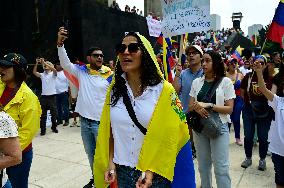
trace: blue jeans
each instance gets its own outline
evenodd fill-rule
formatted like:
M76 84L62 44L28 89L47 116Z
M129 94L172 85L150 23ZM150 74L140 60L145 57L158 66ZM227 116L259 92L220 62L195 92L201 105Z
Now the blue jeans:
M6 184L1 188L12 188L12 186L9 180L7 180Z
M30 169L32 163L33 155L33 149L31 149L25 153L23 153L22 158L22 163L18 164L18 165L7 168L7 172L8 176L13 188L28 188L28 180Z
M211 172L213 163L217 187L227 188L231 188L231 181L229 173L229 130L227 124L222 124L222 134L215 139L211 139L207 137L202 134L194 132L194 136L193 137L197 153L198 167L200 175L201 183L202 188L212 188L212 176Z
M65 122L69 122L69 97L68 92L64 92L56 95L57 112L57 122L62 122L62 120L65 120Z
M93 167L94 157L96 145L96 138L98 134L99 123L101 122L93 120L92 120L85 118L81 116L80 118L81 126L81 135L86 154L87 154L89 162L92 171L93 173Z
M230 117L231 117L232 122L234 126L235 135L235 139L236 138L240 139L240 118L242 109L244 104L243 100L240 96L236 96L235 100L234 101L234 106L233 111Z
M116 167L118 186L120 188L131 188L136 187L136 183L141 175L142 174L140 171L130 167L121 165L116 165ZM155 174L154 174L152 182L152 188L170 188L171 186L171 182L165 178L159 175Z
M253 143L255 130L255 123L257 126L257 133L259 144L259 155L261 159L265 159L266 157L267 152L268 148L268 134L270 127L271 121L272 120L268 118L266 119L257 120L253 117L251 105L245 105L243 111L243 115L244 135L244 145L245 153L247 158L251 158L252 156Z

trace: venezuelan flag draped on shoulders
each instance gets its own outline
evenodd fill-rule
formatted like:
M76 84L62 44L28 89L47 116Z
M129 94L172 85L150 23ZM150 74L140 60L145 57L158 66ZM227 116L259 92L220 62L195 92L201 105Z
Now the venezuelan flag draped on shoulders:
M109 67L102 65L102 66L99 70L95 70L90 68L90 64L86 64L88 65L81 65L83 66L75 65L76 66L80 69L92 75L99 75L110 82L111 82L112 77L113 73ZM70 82L72 82L72 84L76 86L77 90L79 87L79 83L78 78L74 75L65 70L63 70L65 75Z
M143 144L140 153L138 163L136 167L138 170L143 171L149 170L166 178L172 182L172 187L176 188L181 187L185 187L189 188L196 187L195 180L194 167L192 157L191 148L189 140L189 133L185 115L182 110L182 107L177 95L172 85L164 79L163 84L163 89L157 103L150 122L148 126L147 134L145 135ZM105 188L108 186L104 180L104 174L107 170L109 162L109 142L111 125L110 127L110 110L111 96L110 94L115 81L113 80L106 97L99 128L94 159L94 180L97 188ZM150 43L145 37L139 35L139 36L154 62L157 68L157 71L161 74L154 52Z
M267 34L267 38L272 41L275 42L280 43L282 48L284 48L284 46L282 46L282 41L284 34L284 0L281 0L277 8L272 22L268 32Z

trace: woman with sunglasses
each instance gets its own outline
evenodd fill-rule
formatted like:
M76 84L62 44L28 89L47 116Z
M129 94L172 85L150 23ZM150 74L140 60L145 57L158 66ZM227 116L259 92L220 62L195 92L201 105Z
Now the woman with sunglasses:
M270 130L269 131L269 139L270 143L269 145L269 149L272 153L272 160L274 164L275 175L275 179L276 187L279 188L284 188L284 120L284 115L283 111L284 107L284 100L283 95L284 89L284 85L278 90L280 93L280 90L282 95L280 96L271 92L271 91L266 88L266 84L264 80L263 75L262 68L263 70L263 65L257 63L254 69L257 75L258 79L259 89L263 94L269 101L269 104L273 109L275 113L275 121L272 121Z
M254 70L252 73L248 73L244 78L241 84L241 95L244 100L244 107L242 111L243 122L244 128L244 144L246 159L242 162L241 167L246 168L252 165L252 157L253 141L255 129L255 123L257 126L257 133L259 144L259 155L260 159L259 162L258 169L262 171L266 170L266 163L265 159L267 154L268 148L268 133L273 116L273 110L268 105L267 99L265 97L259 90L258 85L258 80ZM272 89L272 79L269 75L268 67L263 66L263 73L265 82L268 89ZM252 66L254 69L255 64L259 64L266 65L267 61L266 57L262 55L259 55L254 58L254 62Z
M171 182L173 179L175 165L179 164L176 160L178 152L181 150L181 146L188 142L189 135L185 117L179 100L172 85L163 79L157 60L151 45L147 39L141 35L131 32L123 38L121 43L116 48L118 59L114 78L106 98L97 139L94 167L95 181L96 187L107 187L107 184L112 183L117 179L119 188L145 188L149 187L158 188L164 188L171 187ZM195 183L194 172L182 178ZM193 169L191 152L184 161L189 162ZM187 174L190 171L185 170Z
M234 86L236 97L234 101L234 106L233 111L230 117L234 127L235 135L235 139L236 139L235 143L240 146L243 144L240 138L240 121L241 111L243 107L243 100L241 97L241 93L240 89L242 78L243 80L243 75L237 71L237 59L234 59L234 58L230 60L227 65L228 66L226 74L227 77L231 79Z
M14 53L10 53L4 56L3 60L0 60L0 72L1 76L0 89L0 103L5 112L7 112L15 121L17 125L19 137L20 144L22 152L22 163L11 167L7 168L7 172L8 176L13 188L28 188L28 180L30 169L32 163L33 155L32 141L38 131L40 127L40 123L41 109L39 101L36 95L32 91L25 83L26 77L27 61L22 55Z

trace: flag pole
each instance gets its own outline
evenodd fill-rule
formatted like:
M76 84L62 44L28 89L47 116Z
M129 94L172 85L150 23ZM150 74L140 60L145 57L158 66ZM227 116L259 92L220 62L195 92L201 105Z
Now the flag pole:
M178 62L181 63L181 57L184 50L183 48L184 44L184 37L185 37L182 33L180 41L179 54L179 58Z
M262 54L264 47L267 41L267 38L266 38L261 49L260 55L261 54Z

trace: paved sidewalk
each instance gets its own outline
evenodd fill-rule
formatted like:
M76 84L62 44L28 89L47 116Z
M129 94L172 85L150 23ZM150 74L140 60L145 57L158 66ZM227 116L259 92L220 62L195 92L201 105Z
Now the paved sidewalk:
M82 188L89 180L91 174L87 158L83 146L80 134L80 127L65 127L59 126L59 134L52 133L48 128L46 136L37 136L34 140L33 144L34 150L34 157L29 180L29 188ZM230 173L232 181L232 188L258 188L267 187L271 188L275 187L274 182L274 172L271 157L267 157L267 170L264 172L257 170L258 160L258 147L255 147L253 153L253 165L245 170L239 166L244 158L244 151L243 147L237 146L234 142L234 134L231 130L230 157ZM195 165L197 186L200 187L200 183L197 165ZM215 180L213 175L214 188L216 188Z

